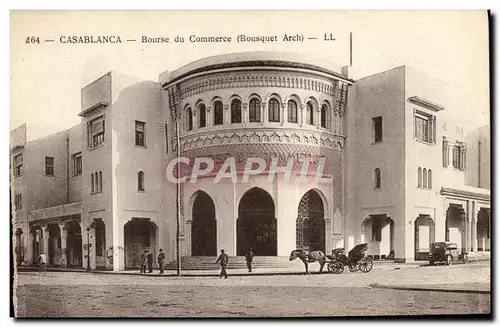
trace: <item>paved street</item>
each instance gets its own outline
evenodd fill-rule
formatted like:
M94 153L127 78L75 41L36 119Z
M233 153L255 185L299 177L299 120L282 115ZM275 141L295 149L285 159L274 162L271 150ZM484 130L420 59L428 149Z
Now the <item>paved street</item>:
M64 316L79 317L83 316L176 317L234 317L239 316L260 317L374 315L457 314L490 313L490 268L489 263L474 263L464 265L429 267L413 267L399 270L375 269L368 274L346 272L341 275L328 274L305 276L232 276L226 280L213 277L169 277L133 276L114 274L97 274L48 272L43 274L29 272L19 274L17 291L18 316ZM425 288L449 290L447 292L391 289L393 288Z

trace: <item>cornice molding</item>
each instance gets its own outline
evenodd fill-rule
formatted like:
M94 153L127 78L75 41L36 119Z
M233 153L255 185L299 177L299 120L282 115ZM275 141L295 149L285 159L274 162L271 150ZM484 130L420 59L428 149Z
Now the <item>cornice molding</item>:
M423 107L431 110L435 112L438 112L445 109L446 108L438 104L417 96L413 96L408 98L410 102Z
M101 101L89 107L78 114L78 116L82 117L86 117L90 115L94 112L102 108L104 108L108 106L109 105L107 102L103 102Z
M440 191L440 194L446 196L454 196L462 198L472 199L486 201L490 202L490 195L488 194L483 194L475 192L449 188L442 187Z

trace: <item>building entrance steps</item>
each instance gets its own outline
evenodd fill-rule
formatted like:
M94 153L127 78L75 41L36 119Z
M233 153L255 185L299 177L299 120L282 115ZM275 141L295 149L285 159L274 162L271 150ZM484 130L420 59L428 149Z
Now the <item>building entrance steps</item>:
M304 268L304 264L299 260L289 261L289 257L281 256L255 256L252 265L253 268ZM212 270L217 269L218 265L214 265L218 257L212 256L185 256L181 258L181 269L186 270ZM227 269L246 269L247 265L244 256L230 256ZM173 270L177 269L177 261L175 260L165 266L165 270ZM317 263L312 263L311 266L320 265Z

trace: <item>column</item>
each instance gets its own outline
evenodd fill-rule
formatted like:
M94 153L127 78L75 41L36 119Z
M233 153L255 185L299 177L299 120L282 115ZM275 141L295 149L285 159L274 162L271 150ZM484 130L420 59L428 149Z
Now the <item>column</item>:
M226 126L230 123L230 119L229 104L227 103L225 104L223 104L223 125Z
M209 127L213 126L213 120L211 112L211 106L207 106L206 109L206 126Z
M124 226L126 223L120 223L116 222L110 227L112 234L113 261L113 271L120 271L125 269L125 255L124 248L125 250L124 235ZM106 241L108 243L108 237ZM174 242L175 245L175 239Z
M193 127L192 131L196 131L199 127L199 122L197 116L198 118L197 111L197 107L194 107L192 110L192 119Z
M192 234L191 236L192 228L192 220L187 220L185 224L185 228L184 241L185 242L184 247L181 247L181 255L184 256L191 256L192 254Z
M267 107L267 103L266 102L262 102L262 124L267 123L268 121L268 115L266 114L267 110L266 111Z
M63 261L62 260L66 259L67 240L67 231L66 224L64 223L59 223L58 225L60 229L61 241L61 255L60 253L61 258L60 262L62 265Z
M320 126L321 122L321 107L319 107L317 108L316 117L316 129L319 129L321 125Z
M79 223L82 238L81 239L81 262L82 268L86 268L86 256L87 254L85 249L84 244L86 244L86 233L85 228L86 228L82 222Z
M49 254L49 232L48 227L47 225L40 227L42 228L43 238L43 252L46 256L47 260L48 263L50 261Z
M242 122L245 126L248 121L249 121L248 112L248 103L244 102L246 103L242 103Z
M303 122L304 114L305 104L301 104L300 107L300 126L298 127L302 127L303 126Z
M33 258L33 243L35 240L35 235L28 228L27 239L27 257L24 259L30 263L35 262L33 261L37 258Z
M296 185L286 183L278 184L277 189L276 217L277 219L277 256L289 256L291 251L296 248L296 224L298 205L296 197Z
M473 202L469 200L467 203L467 207L466 224L466 246L464 247L465 251L466 252L470 251L472 242L472 236L471 238L472 230L472 217L473 211L472 204Z
M477 202L473 201L472 202L472 207L471 228L471 238L472 246L471 248L472 252L477 252L478 245L477 238L477 221L479 209Z
M281 120L281 126L283 126L286 118L287 116L286 103L282 103L282 113L280 119L281 117L280 122Z

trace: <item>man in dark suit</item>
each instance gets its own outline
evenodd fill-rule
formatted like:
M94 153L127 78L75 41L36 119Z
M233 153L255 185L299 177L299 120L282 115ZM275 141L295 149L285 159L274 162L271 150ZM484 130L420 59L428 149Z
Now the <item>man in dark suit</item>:
M160 271L160 274L164 274L164 267L165 253L164 255L162 248L161 250L160 248L159 253L157 260L158 258L158 263Z
M151 251L148 251L147 258L148 267L149 271L147 272L152 273L153 271L153 255Z
M246 252L245 258L247 263L248 271L251 272L252 272L252 265L254 254L252 250L252 248L251 247L247 253Z
M226 270L226 269L228 262L228 255L226 254L225 253L224 249L221 249L221 253L217 260L215 264L219 263L220 262L221 269L220 276L218 277L222 278L224 276L226 280L228 277Z

